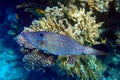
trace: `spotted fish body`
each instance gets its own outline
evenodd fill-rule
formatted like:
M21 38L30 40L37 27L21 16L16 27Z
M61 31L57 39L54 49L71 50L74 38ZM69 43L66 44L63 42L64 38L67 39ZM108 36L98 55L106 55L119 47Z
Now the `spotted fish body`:
M104 55L105 53L101 51L88 47L79 45L77 42L67 36L60 34L58 34L51 32L39 31L41 32L22 32L21 35L26 38L26 41L27 39L29 43L36 48L40 49L41 50L45 51L51 54L58 55L73 55L88 54L93 54L100 55Z

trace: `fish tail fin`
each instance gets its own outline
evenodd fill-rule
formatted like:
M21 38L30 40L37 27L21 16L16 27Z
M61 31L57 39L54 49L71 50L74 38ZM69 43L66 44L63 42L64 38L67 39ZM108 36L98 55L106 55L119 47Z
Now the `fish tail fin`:
M93 48L87 47L84 52L84 54L88 54L99 55L107 55L105 52L94 49Z
M95 50L93 54L98 55L106 55L108 54L102 51L96 50L96 52Z

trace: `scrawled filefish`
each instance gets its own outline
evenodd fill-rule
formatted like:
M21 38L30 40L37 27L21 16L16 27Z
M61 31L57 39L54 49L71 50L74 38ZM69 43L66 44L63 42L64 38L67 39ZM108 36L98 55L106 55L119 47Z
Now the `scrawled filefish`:
M53 32L40 31L38 32L22 32L21 35L27 40L28 40L29 43L36 48L40 49L41 50L45 51L51 54L58 55L73 55L88 54L103 55L105 55L105 53L101 51L88 47L79 45L79 43L78 43L72 39L67 36L60 34L53 33Z

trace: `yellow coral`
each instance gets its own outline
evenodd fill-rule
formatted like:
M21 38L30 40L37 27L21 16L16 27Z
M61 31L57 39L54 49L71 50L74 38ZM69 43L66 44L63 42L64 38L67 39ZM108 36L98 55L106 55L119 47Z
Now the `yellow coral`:
M96 63L97 61L95 56L91 55L83 55L79 56L74 56L75 60L76 59L74 64L71 64L67 62L67 61L69 57L69 56L64 57L59 59L57 62L57 64L61 67L63 68L61 69L66 69L67 70L67 74L73 76L74 78L74 74L77 74L78 77L81 77L81 79L85 79L89 80L91 78L95 80L97 80L102 77L103 77L101 74L101 72L103 69L101 65L101 63L97 64ZM101 69L98 68L101 67Z
M92 11L87 12L84 8L79 8L78 6L71 4L67 6L65 6L59 3L59 4L61 7L62 8L55 7L51 8L47 7L45 11L45 17L41 18L38 20L34 20L30 26L31 27L25 27L24 29L25 33L27 30L29 32L34 31L32 32L39 31L44 31L53 32L66 35L77 41L79 44L84 45L88 45L88 46L100 43L100 42L97 41L97 39L99 36L99 35L101 32L99 28L102 24L103 22L96 23L96 19L94 15L93 17ZM102 76L100 70L98 66L102 65L100 64L96 64L97 60L95 55L82 55L78 56L73 57L76 59L74 64L72 64L72 65L68 63L68 56L63 57L59 57L57 61L56 62L57 65L66 70L68 74L74 76L75 73L77 75L82 78L80 79L85 79L89 80L91 78L95 80L97 80ZM88 43L90 44L85 44Z
M28 29L27 27L23 30L28 31L26 30L33 31L46 31L58 33L67 35L72 38L78 42L82 45L86 43L85 42L92 44L97 44L100 43L96 40L99 36L99 35L101 32L99 28L102 24L104 22L96 23L95 19L96 19L94 15L94 17L90 16L92 15L92 12L91 11L86 13L85 9L84 8L79 10L77 9L75 5L71 5L69 8L65 7L64 8L61 4L62 8L52 7L54 8L47 8L46 11L46 17L42 18L38 20L34 20L32 23L32 24ZM68 17L64 16L67 15Z
M118 0L65 0L70 2L67 4L75 4L79 6L83 7L87 9L90 8L88 9L93 10L101 13L106 12L108 12L109 6L110 8L109 3L111 2L115 2ZM119 5L119 2L118 3Z

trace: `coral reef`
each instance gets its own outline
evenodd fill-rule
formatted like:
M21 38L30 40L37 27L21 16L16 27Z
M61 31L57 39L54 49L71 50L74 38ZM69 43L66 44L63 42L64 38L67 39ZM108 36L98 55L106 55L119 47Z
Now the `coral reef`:
M35 48L30 44L29 43L22 35L18 35L20 36L17 36L17 43L22 47L32 49Z
M45 67L50 67L54 65L53 61L53 57L51 56L47 57L39 53L35 52L33 52L33 53L25 55L23 58L23 62L24 66L27 71L34 70L40 70Z
M102 13L104 12L108 12L109 6L109 2L113 0L100 0L102 1L96 0L89 0L87 1L86 1L90 8L90 9L95 10Z
M73 6L72 4L70 8L64 7L61 4L62 8L56 8L58 7L49 8L49 7L45 10L46 14L45 12L45 17L42 18L38 20L34 20L30 26L29 28L25 27L24 31L46 31L53 32L66 35L70 37L78 42L82 45L85 43L96 44L98 44L97 38L99 37L100 32L101 32L99 28L102 24L102 22L98 23L96 23L95 18L96 17L91 17L92 13L93 12L89 12L85 13L85 9L81 9L79 10L76 8L75 8L75 4L73 8L72 6ZM75 9L73 9L74 7ZM75 10L77 11L74 11Z
M58 65L62 68L58 71L61 71L65 69L66 71L67 69L67 74L72 76L75 77L74 73L75 74L78 74L76 76L80 77L80 79L87 79L87 80L91 79L91 78L96 80L101 78L104 76L101 74L102 70L105 70L105 67L104 69L102 65L101 67L101 63L98 63L97 65L96 61L97 61L95 56L91 55L88 55L84 56L86 55L83 55L79 56L67 56L63 58L63 56L61 59L61 56L57 62L57 66ZM60 75L59 72L58 74Z
M106 80L119 80L120 79L119 75L120 77L120 73L119 68L110 68L108 72L109 76L110 75L107 79L106 77ZM113 74L114 74L114 75L113 76Z
M56 80L63 80L63 76L65 80L120 80L120 43L120 0L63 0L10 0L12 1L6 0L0 0L0 11L1 9L0 16L0 58L0 80ZM74 40L80 44L77 45L92 47L97 48L105 52L109 55L104 56L86 55L67 55L63 56L57 55L51 55L48 51L40 50L32 45L32 41L27 41L27 39L21 35L20 31L25 32L32 32L43 31L56 33L60 35L64 35ZM23 31L23 27L30 25L29 27L25 27ZM13 38L18 35L14 41ZM65 49L63 48L62 52L65 52ZM15 41L15 40L17 40L18 46ZM60 49L59 45L57 49ZM20 47L21 53L19 50Z
M24 66L27 71L34 70L40 70L44 67L50 67L54 65L54 56L50 55L48 55L42 54L44 53L39 50L34 48L22 35L18 35L17 38L17 42L21 47L21 51L25 54L26 54L23 58L23 62Z
M108 65L106 71L105 72L106 80L116 80L114 79L119 80L120 78L120 70L119 72L120 66L119 68L120 62L120 55L118 50L117 52L109 56L108 55L108 59L107 57L105 63Z
M27 48L24 48L24 46L22 46L24 50L21 51L25 53L26 53L26 54L23 59L24 67L27 68L25 69L29 71L32 70L40 70L44 68L42 67L52 67L52 66L55 62L57 67L58 66L62 68L61 69L65 68L63 69L67 70L68 75L72 75L74 77L73 73L74 74L78 75L78 77L81 77L82 75L82 79L88 79L92 78L94 79L98 79L102 77L101 73L103 69L103 65L102 67L101 64L102 63L96 64L96 61L99 62L95 59L97 58L93 55L88 55L84 56L86 55L76 56L65 56L67 57L62 56L57 59L57 61L53 58L55 57L51 57L49 54L47 58L45 55L45 53L43 54L44 53L40 53L40 51L35 49L36 50L31 51L28 46L28 50ZM91 73L91 74L89 77L88 75L90 71ZM85 75L82 74L84 73ZM22 38L18 38L20 39ZM18 40L20 41L22 40ZM58 75L60 75L59 73Z
M78 6L86 9L87 10L88 9L98 12L102 13L107 12L108 12L109 7L109 3L115 0L100 0L102 1L96 0L64 0L69 3L61 2L61 1L59 2L66 4L64 5L74 4Z
M66 35L78 42L80 45L84 45L91 46L97 44L99 44L103 41L98 41L101 31L100 27L102 26L103 22L96 22L96 17L94 16L93 15L92 11L87 11L83 8L80 8L80 7L73 4L69 4L68 6L64 6L63 4L59 3L59 6L62 8L54 7L53 8L47 7L45 10L45 17L43 17L38 20L34 20L30 26L31 27L25 27L23 31L24 32L32 32L43 31L52 32L60 34ZM56 66L60 67L60 70L66 70L67 74L72 76L74 77L75 75L79 77L81 79L92 79L97 80L103 77L101 73L105 70L104 69L99 60L97 60L95 55L89 55L71 56L59 56L59 54L57 60L54 60ZM51 63L49 65L51 66L51 64L54 61L47 61L46 63L47 58L42 59L43 62L38 63L42 56L38 56L41 54L46 55L46 53L39 53L39 55L34 52L29 42L24 39L19 35L17 39L18 39L18 44L22 46L22 51L28 54L24 55L23 62L25 62L28 67L25 67L29 69L29 70L33 69L31 70L37 69L33 66L36 66L38 69L42 67L43 63L46 66L47 63ZM27 49L26 51L26 47L27 45ZM60 74L58 73L58 75L62 75ZM35 61L38 60L38 62ZM25 41L25 45L24 43ZM32 51L30 50L32 49ZM34 57L31 57L32 56Z

